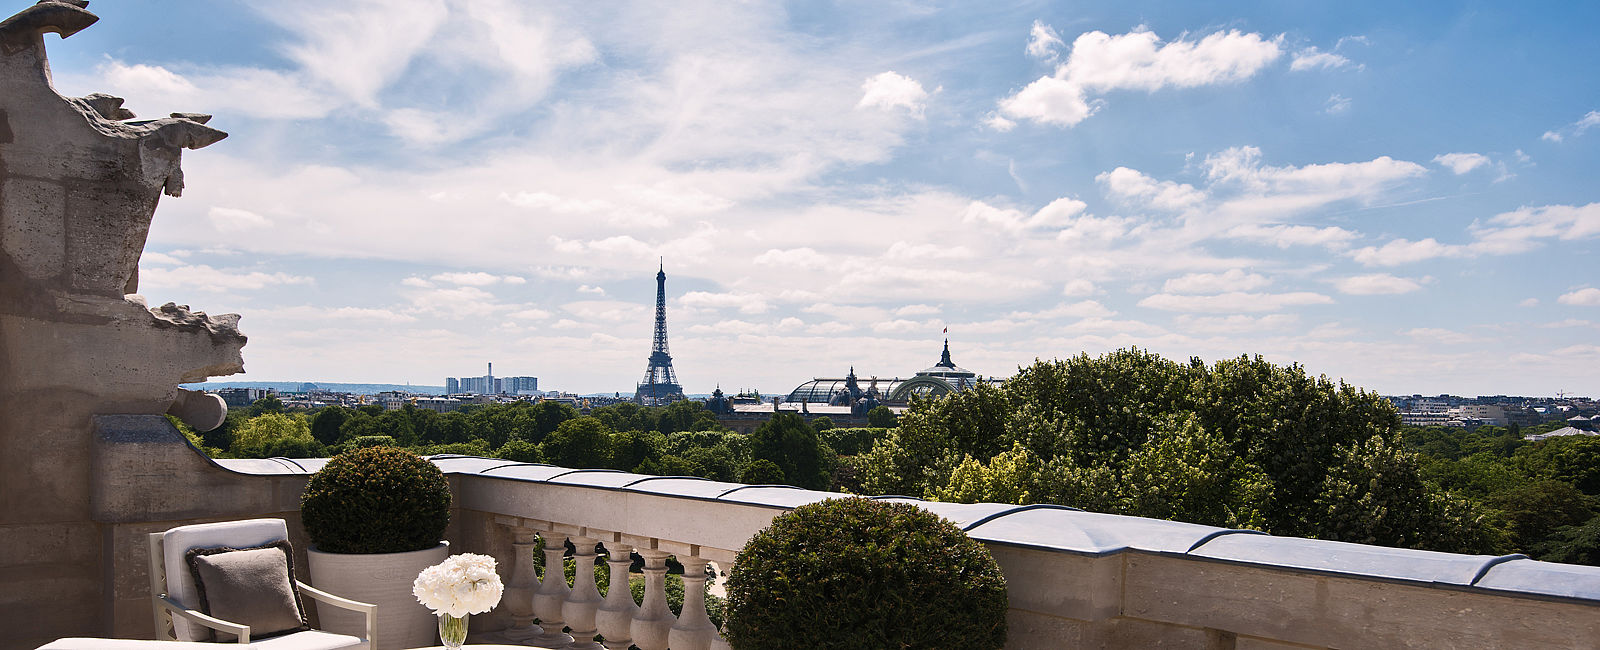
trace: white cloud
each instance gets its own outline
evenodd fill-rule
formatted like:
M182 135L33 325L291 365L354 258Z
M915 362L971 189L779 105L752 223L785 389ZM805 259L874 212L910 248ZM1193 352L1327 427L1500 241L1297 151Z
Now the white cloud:
M1054 320L1066 318L1101 318L1116 315L1115 311L1109 309L1097 301L1090 300L1073 303L1062 303L1050 308L1034 312L1020 311L1009 313L1006 318L1019 321Z
M968 247L959 245L953 246L946 246L934 243L916 244L898 240L885 251L885 257L892 260L960 260L971 259L976 256L976 252Z
M532 209L542 209L561 214L591 214L600 213L616 209L616 205L609 201L598 199L580 199L564 197L549 193L520 191L515 193L500 193L500 199L517 206Z
M1367 246L1351 252L1351 256L1360 263L1371 266L1392 266L1444 257L1474 257L1482 255L1505 255L1526 252L1539 247L1546 240L1574 241L1600 237L1600 202L1581 206L1556 205L1522 208L1494 216L1485 222L1473 224L1469 229L1474 240L1467 244L1443 244L1432 238L1415 241L1397 239L1378 247Z
M404 279L400 282L403 286L426 289L433 288L435 285L427 280L419 277L412 276Z
M1341 249L1357 238L1359 234L1340 227L1329 226L1320 228L1302 225L1266 225L1246 224L1231 229L1225 233L1227 237L1270 244L1282 248L1294 246L1319 246L1336 250Z
M1348 111L1353 103L1353 100L1338 93L1334 93L1324 102L1324 113L1331 115L1336 115L1344 113Z
M1113 36L1097 31L1085 33L1075 39L1069 59L1063 64L1064 74L1057 73L1089 90L1131 89L1153 91L1169 86L1184 88L1241 81L1250 77L1282 55L1281 37L1268 39L1257 33L1241 33L1237 29L1209 34L1197 41L1181 40L1165 43L1152 31L1139 31Z
M181 259L172 255L157 252L145 251L141 256L139 262L142 268L145 265L180 265L184 263Z
M1230 148L1206 157L1202 165L1213 186L1207 189L1215 196L1222 187L1238 192L1238 196L1222 203L1220 211L1246 217L1259 218L1308 210L1343 200L1371 201L1400 183L1426 174L1426 168L1418 164L1383 156L1364 162L1273 166L1263 163L1261 149L1250 146Z
M1370 266L1395 266L1442 257L1458 256L1462 253L1460 247L1443 244L1432 238L1414 241L1401 238L1389 242L1380 247L1365 247L1354 251L1350 254L1359 263Z
M1092 295L1097 291L1095 284L1089 280L1081 278L1076 278L1066 282L1063 286L1061 294L1066 297L1078 297Z
M892 313L897 316L927 316L939 314L942 311L937 307L931 305L919 304L912 304L903 306L895 309Z
M140 282L141 290L153 288L193 290L212 292L246 291L286 285L313 285L312 277L297 276L279 272L246 271L217 269L204 264L172 268L152 267L140 267Z
M771 249L756 256L752 261L757 264L765 265L817 269L826 267L831 263L828 257L809 247L803 247L794 249Z
M506 315L507 317L519 320L544 320L549 318L553 315L549 311L535 308L516 310Z
M962 213L962 223L996 226L1008 232L1018 232L1030 230L1081 230L1078 234L1107 238L1119 236L1123 228L1121 220L1103 220L1081 215L1088 205L1083 201L1068 197L1063 197L1055 200L1031 214L1012 208L1000 208L981 201L971 201Z
M1243 81L1282 55L1281 37L1268 39L1257 33L1242 33L1236 30L1212 33L1198 40L1180 40L1163 43L1155 33L1142 29L1114 36L1098 31L1083 33L1074 40L1067 60L1059 65L1052 75L1042 77L998 103L1000 115L1015 120L1028 120L1062 126L1074 126L1094 113L1097 105L1088 99L1090 94L1122 90L1156 91L1168 87L1186 88ZM1030 53L1037 37L1030 37Z
M1424 342L1452 345L1470 343L1476 341L1472 336L1451 330L1440 328L1413 328L1399 333Z
M408 294L411 309L416 313L455 319L488 317L507 308L499 303L492 294L473 286L459 286L454 288L439 288L416 291Z
M1240 269L1231 269L1223 273L1192 273L1176 278L1169 279L1163 284L1162 293L1191 294L1214 294L1230 292L1245 292L1261 288L1270 284L1271 280L1259 274L1248 273Z
M580 293L588 293L603 296L606 294L605 289L601 287L588 285L580 285L576 290Z
M862 85L863 94L856 108L876 108L884 110L900 109L915 117L922 118L928 96L920 82L892 71L887 71L868 78Z
M431 276L430 281L439 282L464 286L488 286L499 283L504 279L500 276L482 272L446 272Z
M1417 281L1388 274L1381 273L1352 276L1335 280L1334 284L1341 293L1352 295L1389 295L1409 293L1421 289L1421 284Z
M218 232L235 232L269 227L274 224L270 219L251 211L237 208L219 207L214 206L208 210L207 215L213 226Z
M1535 298L1527 298L1517 304L1521 307L1537 307L1540 303L1539 299Z
M1562 142L1566 137L1583 135L1588 130L1600 125L1600 110L1596 110L1587 113L1576 121L1557 130L1545 131L1540 138L1546 141L1558 143Z
M1279 311L1286 307L1334 303L1333 298L1313 292L1295 292L1275 294L1260 293L1230 292L1221 294L1201 296L1195 295L1154 294L1141 300L1138 306L1167 311L1225 313L1241 313Z
M1600 288L1594 288L1590 287L1581 289L1561 295L1557 300L1562 304L1577 306L1600 306Z
M417 318L412 315L381 308L339 307L333 308L309 305L278 307L259 314L260 318L269 318L313 326L326 326L329 321L348 322L371 322L397 324L418 322Z
M1259 316L1251 316L1240 314L1225 316L1197 316L1183 314L1176 317L1175 321L1182 331L1212 334L1241 334L1284 329L1299 322L1298 316L1291 314L1270 314Z
M1068 81L1047 75L1034 81L1017 93L999 101L999 114L987 121L991 127L1001 131L1009 131L1015 124L1014 120L1028 120L1060 126L1074 126L1094 113L1097 107L1089 103L1082 88Z
M1296 52L1293 56L1290 66L1291 71L1301 71L1317 69L1329 69L1342 67L1350 64L1350 60L1343 56L1330 52L1323 52L1313 45Z
M771 306L763 297L754 294L729 292L725 293L718 293L699 291L691 291L679 298L678 302L684 306L692 308L717 309L737 308L741 313L752 314L763 313L770 310Z
M1065 44L1053 28L1036 19L1030 29L1029 41L1026 47L1026 53L1031 57L1044 60L1054 60L1058 55L1059 51Z
M702 334L749 335L767 333L773 328L769 326L736 319L721 320L712 324L697 324L688 328L688 332Z
M1433 161L1450 170L1457 175L1465 174L1477 168L1490 164L1490 159L1482 154L1472 153L1450 153L1434 156Z
M1136 170L1125 167L1118 167L1112 171L1099 174L1095 180L1102 185L1109 196L1128 202L1136 202L1160 209L1178 211L1193 207L1206 199L1206 195L1192 186L1171 181L1158 181Z

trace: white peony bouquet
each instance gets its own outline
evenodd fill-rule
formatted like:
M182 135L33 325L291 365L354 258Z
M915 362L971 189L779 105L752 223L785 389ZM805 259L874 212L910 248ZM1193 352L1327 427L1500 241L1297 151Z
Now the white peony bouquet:
M436 615L447 615L458 618L491 610L498 604L504 588L502 581L496 572L496 561L488 555L465 553L448 557L444 562L427 568L419 573L414 583L413 593L422 604L433 610Z

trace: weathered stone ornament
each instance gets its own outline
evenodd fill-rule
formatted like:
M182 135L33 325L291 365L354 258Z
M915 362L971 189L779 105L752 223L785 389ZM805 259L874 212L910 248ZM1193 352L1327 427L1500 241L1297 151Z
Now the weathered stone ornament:
M180 150L202 148L228 135L205 124L211 116L180 112L161 119L138 121L123 105L123 99L99 93L80 98L62 97L53 87L44 44L45 33L68 37L98 21L84 0L43 0L0 23L0 394L15 405L44 393L66 390L87 393L73 405L94 414L175 414L202 431L219 426L226 409L218 398L179 389L176 385L244 371L240 349L247 340L237 329L238 315L211 316L170 303L152 311L138 294L138 264L160 195L179 196L183 190ZM17 409L7 408L0 418L9 429L31 421Z

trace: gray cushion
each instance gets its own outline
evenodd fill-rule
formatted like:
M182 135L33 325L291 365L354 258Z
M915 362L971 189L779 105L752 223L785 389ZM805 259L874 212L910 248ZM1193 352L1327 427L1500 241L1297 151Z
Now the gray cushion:
M250 626L252 639L283 633L309 629L294 581L292 569L292 550L285 540L261 547L246 549L219 548L211 549L192 549L187 554L200 598L201 610L212 616L234 623ZM216 631L214 635L217 641L229 642L237 640L234 635Z

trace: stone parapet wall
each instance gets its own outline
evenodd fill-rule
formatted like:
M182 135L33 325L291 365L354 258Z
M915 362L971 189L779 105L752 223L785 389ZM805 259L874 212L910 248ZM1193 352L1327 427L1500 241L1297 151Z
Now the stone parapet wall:
M1600 568L1392 549L1222 531L1208 527L1066 510L985 504L920 504L963 526L988 545L1008 578L1012 648L1139 648L1159 645L1212 648L1373 647L1591 647L1600 636ZM97 521L88 527L41 524L8 542L20 562L2 574L6 593L16 595L48 580L64 579L86 592L103 593L103 608L78 607L37 627L38 637L6 639L2 647L27 648L59 636L80 635L149 638L151 632L144 534L187 523L268 516L288 519L292 540L303 553L306 542L298 520L298 496L306 480L326 459L210 461L193 449L162 418L101 418L94 466ZM725 570L744 541L787 508L839 495L796 489L511 463L494 459L437 456L433 461L449 475L456 506L447 534L453 549L497 556L508 581L517 565L516 542L541 537L628 545L635 550L698 556ZM1533 589L1485 588L1515 567L1546 577ZM514 626L510 600L490 615L475 617L476 632ZM104 545L101 573L75 568L77 556ZM1281 559L1251 561L1207 556L1257 554L1280 543L1287 549ZM24 595L10 612L33 612ZM1231 538L1232 550L1211 547ZM148 501L122 495L154 494Z

